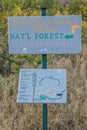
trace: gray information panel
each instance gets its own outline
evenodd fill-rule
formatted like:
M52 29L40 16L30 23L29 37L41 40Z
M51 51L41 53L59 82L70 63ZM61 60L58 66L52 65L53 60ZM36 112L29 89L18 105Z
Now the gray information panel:
M9 53L12 54L71 54L80 53L81 51L81 36L82 20L82 16L80 15L74 15L70 16L38 16L14 17L9 17L8 20L8 33L9 49Z
M67 103L67 96L66 79L66 70L64 69L21 69L20 72L19 84L18 91L18 95L17 102L20 103Z

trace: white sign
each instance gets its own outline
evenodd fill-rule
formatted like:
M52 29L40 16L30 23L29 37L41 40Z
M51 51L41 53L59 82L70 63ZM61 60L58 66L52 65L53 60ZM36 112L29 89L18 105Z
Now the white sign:
M67 103L67 96L66 79L66 70L64 69L21 69L20 72L19 84L18 91L18 95L17 102L20 103Z
M74 15L70 16L37 16L15 17L9 17L8 20L8 33L9 49L9 53L12 54L69 54L80 53L81 51L81 36L82 20L82 16L78 15Z

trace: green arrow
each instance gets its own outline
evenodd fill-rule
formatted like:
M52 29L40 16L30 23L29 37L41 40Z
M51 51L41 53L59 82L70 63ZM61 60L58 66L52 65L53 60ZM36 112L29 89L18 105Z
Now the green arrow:
M64 37L67 39L73 39L73 34L71 35L65 35Z

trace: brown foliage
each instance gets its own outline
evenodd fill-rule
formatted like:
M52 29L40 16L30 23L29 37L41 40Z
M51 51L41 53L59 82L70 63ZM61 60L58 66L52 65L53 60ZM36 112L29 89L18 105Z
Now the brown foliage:
M79 55L62 55L58 56L52 55L52 63L48 62L48 68L66 68L67 70L67 84L68 96L68 100L67 104L49 104L48 107L48 114L49 130L86 130L87 128L87 87L87 46L85 45L83 45L82 49L82 53ZM17 104L16 99L17 101L18 81L18 75L12 75L12 74L8 77L4 77L0 76L0 130L42 130L42 105L34 104Z

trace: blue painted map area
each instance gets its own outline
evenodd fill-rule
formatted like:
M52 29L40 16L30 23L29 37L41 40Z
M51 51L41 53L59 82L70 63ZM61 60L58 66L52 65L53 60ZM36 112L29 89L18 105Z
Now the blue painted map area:
M66 103L67 101L67 96L66 98L67 93L66 84L66 70L64 69L56 69L50 70L52 69L43 70L39 69L35 70L29 70L29 69L24 73L26 73L25 77L27 77L24 79L27 79L29 76L29 80L31 81L23 80L24 78L19 82L19 93L21 89L22 91L21 82L22 82L23 85L23 81L27 83L27 88L25 90L25 95L24 93L22 97L22 94L18 93L18 102L19 102L23 103L21 102L29 103L27 102L34 103ZM21 70L21 72L20 79L22 74L23 77L23 70ZM25 84L24 86L26 86ZM28 94L29 92L29 96Z

